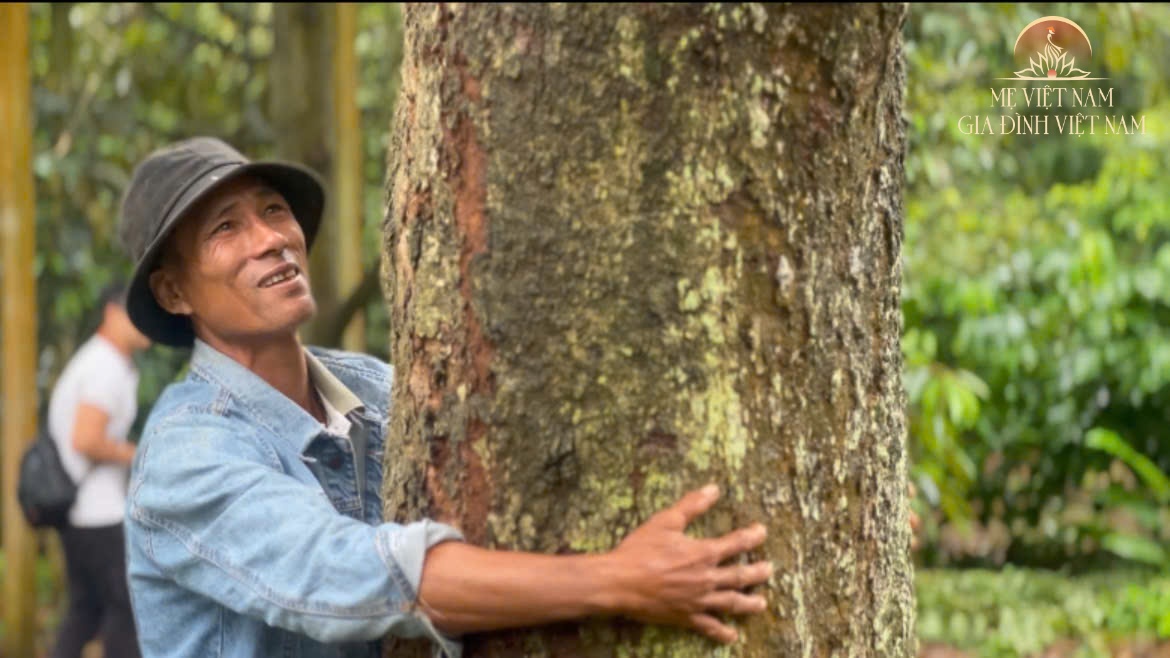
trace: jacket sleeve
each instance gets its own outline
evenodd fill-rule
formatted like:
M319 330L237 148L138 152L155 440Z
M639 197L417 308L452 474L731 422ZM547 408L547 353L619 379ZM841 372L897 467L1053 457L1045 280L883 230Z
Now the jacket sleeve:
M128 522L138 525L144 554L177 584L240 613L327 643L368 640L390 633L404 637L428 636L451 657L460 655L460 645L439 633L415 605L426 549L442 541L463 539L455 529L429 520L403 525L393 523L371 526L336 512L320 487L309 486L277 468L278 460L263 444L238 437L238 428L215 417L203 417L196 423L185 422L157 428L139 453L128 504Z

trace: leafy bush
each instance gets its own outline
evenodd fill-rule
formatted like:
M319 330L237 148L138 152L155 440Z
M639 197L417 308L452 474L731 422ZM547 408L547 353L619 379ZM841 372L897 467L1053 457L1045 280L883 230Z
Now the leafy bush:
M930 520L928 559L945 562L1053 564L1108 558L1165 566L1170 459L1170 307L1170 224L1163 193L1170 165L1170 137L1155 128L1170 121L1166 70L1152 63L1166 60L1170 13L1165 6L963 6L916 6L907 25L910 135L903 305L906 331L903 339L915 480L937 517ZM956 125L962 114L994 114L989 87L1013 86L993 79L1010 74L1012 45L1019 30L1037 16L1064 14L1082 25L1094 41L1093 71L1110 79L1115 105L1103 113L1145 116L1145 135L966 135Z
M1000 572L980 570L928 570L917 573L917 633L921 643L941 643L964 650L984 658L1003 658L1036 655L1062 642L1077 645L1077 655L1087 658L1107 658L1119 641L1164 640L1170 637L1170 577L1153 577L1146 571L1100 573L1074 578L1064 574L1008 568Z

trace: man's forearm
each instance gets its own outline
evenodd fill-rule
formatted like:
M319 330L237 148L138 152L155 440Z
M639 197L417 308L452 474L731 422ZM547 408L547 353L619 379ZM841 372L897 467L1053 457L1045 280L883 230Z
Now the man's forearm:
M74 442L75 449L89 459L96 462L129 463L133 458L135 450L133 444L108 438L103 438L96 440L91 440L87 442Z
M772 573L771 563L719 565L763 544L767 531L760 523L709 539L689 538L684 531L691 521L708 510L719 496L718 487L710 486L688 493L674 505L653 515L610 551L602 554L563 556L513 552L495 552L460 543L439 544L428 550L419 587L419 605L439 630L454 634L545 624L597 615L621 615L641 622L692 628L719 642L735 642L737 631L713 615L759 613L767 607L763 595L746 593L741 590L766 582Z
M617 613L619 604L612 583L614 575L608 568L605 555L556 556L530 553L491 551L463 543L449 542L430 548L425 561L419 595L420 604L436 627L444 633L459 634L550 623L596 615Z

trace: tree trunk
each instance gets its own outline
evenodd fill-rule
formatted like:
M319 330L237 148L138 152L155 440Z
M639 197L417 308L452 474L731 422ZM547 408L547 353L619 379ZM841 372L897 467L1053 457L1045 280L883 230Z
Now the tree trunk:
M50 19L51 31L49 38L50 65L44 76L44 83L46 87L57 93L65 93L71 75L75 74L73 58L74 48L74 31L69 21L69 15L75 3L67 2L58 2L50 5Z
M0 5L0 127L0 208L0 487L0 527L2 531L3 581L0 614L4 627L0 642L0 656L33 656L37 629L36 536L23 517L17 496L20 462L37 431L38 392L36 385L38 344L35 269L36 204L33 171L33 106L30 61L29 3L4 3Z
M321 3L276 3L273 7L273 51L270 61L270 81L269 104L272 124L278 137L275 150L278 157L307 164L332 186L333 160L331 137L334 120L333 97L333 53L335 10L332 5ZM308 265L319 313L303 329L304 339L311 344L324 344L324 335L339 302L340 291L336 267L340 228L335 220L334 194L327 194L328 209L318 231Z
M331 143L335 154L332 173L333 185L331 204L338 230L335 266L339 296L334 305L335 316L343 308L348 296L354 295L362 286L364 271L362 252L363 165L360 111L357 104L359 73L355 49L358 9L355 3L338 3L333 4L334 22L334 45L332 52L333 123ZM343 325L344 333L335 339L335 343L350 351L366 351L364 314L358 306ZM372 300L373 296L367 295L365 300Z
M392 144L384 251L395 379L385 487L387 519L410 520L424 515L456 523L476 545L555 553L610 550L632 528L691 488L715 480L726 495L694 528L706 537L760 520L771 529L763 554L777 565L766 613L739 624L742 641L723 649L693 633L603 620L467 638L467 657L911 656L914 645L900 332L903 153L903 6L563 5L407 5L402 89ZM398 645L392 656L425 655L424 649Z

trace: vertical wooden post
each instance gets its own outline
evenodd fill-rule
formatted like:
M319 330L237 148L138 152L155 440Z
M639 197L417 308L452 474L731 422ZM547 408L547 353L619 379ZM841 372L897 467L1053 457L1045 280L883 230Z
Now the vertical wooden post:
M353 3L337 3L333 58L334 130L333 213L338 229L337 256L336 266L338 289L342 298L352 294L360 283L363 273L362 244L362 211L363 205L362 182L362 150L360 128L360 115L356 101L358 69L354 50L357 6ZM348 350L365 351L364 316L360 311L349 324L343 335L342 346Z
M35 535L25 522L16 499L16 485L19 463L25 447L35 435L37 410L36 367L37 348L35 286L33 267L35 251L35 214L31 151L32 135L27 3L0 3L0 224L3 276L2 313L2 361L0 387L3 403L2 448L4 587L4 656L33 656L35 628L35 582L34 577Z

